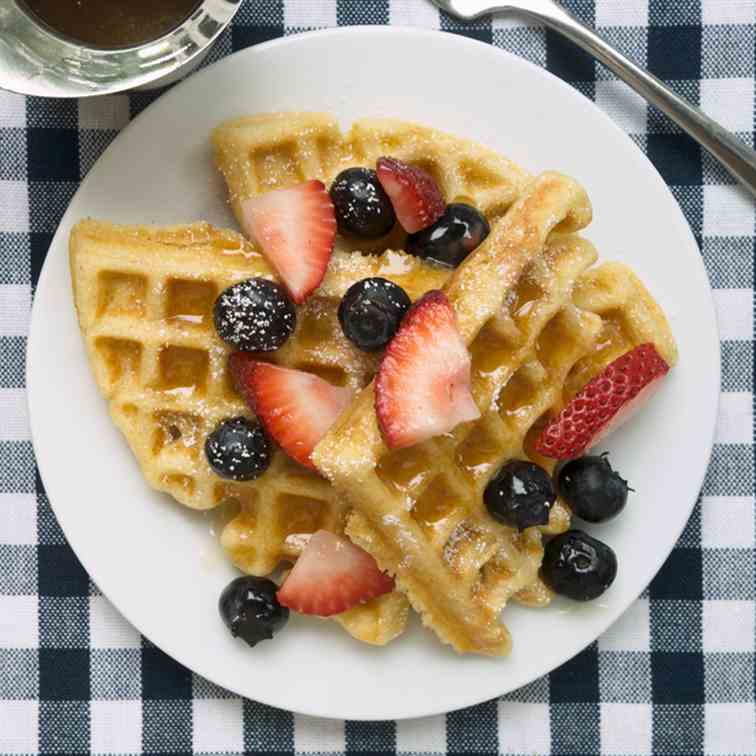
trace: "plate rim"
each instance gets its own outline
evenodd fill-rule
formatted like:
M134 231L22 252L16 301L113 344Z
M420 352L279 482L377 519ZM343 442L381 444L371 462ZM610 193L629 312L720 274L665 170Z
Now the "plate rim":
M485 42L453 33L417 27L393 25L366 25L337 27L301 32L274 39L231 53L180 82L151 103L125 126L99 158L97 162L112 149L116 142L156 104L179 96L183 87L217 67L227 66L238 57L254 57L274 48L296 45L304 39L315 37L347 37L376 34L390 37L399 34L411 34L426 40L444 40L443 44L458 45L462 52L467 48L483 48L493 56L504 56L510 64L526 66L538 76L551 80L565 97L577 99L603 121L603 125L632 146L635 159L652 170L665 192L674 202L685 230L689 246L697 251L695 262L703 274L707 291L705 304L711 318L715 343L711 347L714 358L713 370L717 388L712 414L713 420L708 436L706 463L695 477L699 492L703 486L716 438L716 424L721 396L721 361L719 333L711 283L697 241L676 199L652 162L612 118L572 86L544 68L520 56ZM674 536L670 548L650 560L653 566L637 593L633 590L619 611L613 610L599 623L599 632L552 668L528 673L514 688L503 683L499 696L523 687L548 674L580 653L623 616L657 574L674 548L686 526L697 501L697 496L689 505L686 517ZM363 721L402 720L447 713L491 700L487 692L483 697L472 695L450 708L430 705L407 712L397 711L363 714L322 711L316 707L283 708L279 700L273 701L256 694L253 700L283 710L327 719ZM32 440L38 472L48 495L50 505L58 519L58 512L43 473L45 454L40 455L38 441L43 424L34 408L36 377L34 347L41 317L38 296L33 297L26 349L26 396ZM88 558L82 558L62 521L58 520L68 544L92 580L123 617L141 634L149 638L94 577L95 572ZM158 648L191 671L243 698L250 698L247 693L214 678L212 671L200 670L182 655L170 652L150 639ZM65 226L71 207L86 187L92 173L93 164L72 197L50 243L48 251L60 244L61 229ZM35 288L35 295L50 274L47 254Z

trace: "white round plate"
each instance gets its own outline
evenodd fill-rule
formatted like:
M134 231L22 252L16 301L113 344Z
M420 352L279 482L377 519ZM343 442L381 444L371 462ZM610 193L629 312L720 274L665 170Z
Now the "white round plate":
M68 540L97 585L145 636L192 670L237 693L271 705L311 715L370 720L417 717L475 704L516 688L554 669L599 636L641 592L669 554L687 519L700 488L711 449L719 385L719 350L709 285L696 244L677 205L655 170L634 144L586 98L538 67L494 48L453 35L403 29L363 28L326 31L282 39L233 55L175 87L126 128L91 171L70 205L52 244L36 293L29 347L28 388L35 450L49 497ZM354 641L336 623L295 616L275 640L251 649L230 637L216 611L219 592L236 573L221 554L205 516L184 509L147 487L127 446L113 425L91 375L73 311L66 242L72 223L87 216L127 223L182 223L203 219L234 228L222 183L211 162L208 133L220 120L244 114L288 110L331 111L345 122L364 116L391 116L414 120L486 143L534 171L555 168L583 182L594 204L595 220L587 232L605 258L629 262L663 305L679 343L681 358L660 392L636 419L608 442L613 462L637 490L620 519L590 530L612 545L620 559L617 581L601 600L585 606L558 600L547 610L506 609L515 647L508 659L457 656L418 624L387 648L373 648Z

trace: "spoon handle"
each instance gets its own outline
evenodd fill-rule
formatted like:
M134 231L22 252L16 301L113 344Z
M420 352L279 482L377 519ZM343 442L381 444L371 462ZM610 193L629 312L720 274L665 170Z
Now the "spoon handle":
M554 3L548 3L536 10L525 11L526 15L562 34L604 64L639 94L663 112L714 156L756 197L756 152L739 139L701 111L677 95L658 79L638 66L611 46L592 30L585 26L565 10Z

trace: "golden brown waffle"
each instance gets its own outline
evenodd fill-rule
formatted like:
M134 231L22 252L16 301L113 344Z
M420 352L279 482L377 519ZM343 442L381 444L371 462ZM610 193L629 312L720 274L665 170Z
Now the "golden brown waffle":
M544 381L541 372L543 359L523 364L498 395L496 407L489 410L483 421L490 431L499 425L499 418L516 419L514 427L510 426L501 449L500 461L510 458L529 458L551 471L555 466L555 462L536 453L532 445L547 418L556 414L597 375L611 362L640 344L651 342L670 366L675 364L678 357L676 345L664 313L640 280L630 268L620 263L607 262L582 274L578 279L572 294L572 306L587 314L599 315L602 325L589 352L574 364L567 374L560 392L549 377ZM528 606L542 606L550 602L553 594L538 577L514 596L515 600ZM481 450L486 448L485 435L466 439L467 449L481 439ZM474 463L477 474L483 474L485 462L482 456ZM566 523L556 531L550 522L549 529L542 529L544 533L562 532L567 527ZM488 459L489 469L492 473L499 466Z
M662 313L634 276L623 266L604 266L577 279L596 256L589 244L575 235L562 235L582 228L590 221L590 205L580 185L558 174L543 174L528 189L486 241L451 277L444 288L455 309L461 333L471 349L473 378L472 389L482 419L457 427L451 434L391 453L384 445L375 415L372 384L364 390L313 453L315 464L348 497L354 508L347 525L348 536L375 556L381 568L391 573L425 623L458 651L506 655L511 645L509 633L499 620L500 609L517 592L525 603L542 604L549 594L536 578L542 557L541 532L556 533L568 528L568 511L557 501L547 527L519 532L493 522L482 505L482 492L491 473L507 458L528 456L530 434L617 354L638 343L652 340L671 365L675 359L674 343Z
M114 419L127 436L150 484L193 509L211 509L231 495L247 490L262 498L262 482L232 483L222 481L210 469L202 452L203 439L222 419L250 412L233 386L226 365L230 349L215 334L211 312L215 298L225 287L254 276L273 277L267 263L240 235L202 223L184 227L152 228L83 221L71 233L71 263L76 305L90 359L100 391L111 400ZM398 283L414 297L445 281L445 273L399 253L389 252L381 256L336 254L320 290L299 310L296 332L281 349L264 357L281 365L317 373L337 384L360 388L372 377L376 358L354 348L341 333L336 316L337 304L352 282L367 276L382 275ZM272 470L262 480L280 479L281 491L320 499L329 484L277 453ZM270 573L280 559L280 543L246 555L242 567L257 574Z
M149 484L193 509L212 509L222 502L236 503L227 510L236 514L222 534L222 544L236 565L245 572L261 575L272 573L281 560L294 559L299 551L286 537L323 528L342 533L344 504L326 481L276 451L269 470L255 482L224 481L210 470L203 451L204 439L222 420L250 412L232 385L226 366L229 349L216 335L212 323L212 303L223 288L253 276L273 277L267 264L241 236L203 223L173 228L152 228L83 221L72 230L70 248L75 301L90 361L101 393L110 401L110 413L132 449ZM446 275L398 252L378 256L336 253L321 289L299 311L296 333L270 358L283 366L309 370L339 384L362 388L375 371L375 357L356 350L342 335L335 316L338 303L351 282L379 274L397 282L413 297L441 284ZM340 621L355 623L365 640L384 641L403 627L406 610L397 612L397 598L372 601L358 623L359 609ZM369 616L382 620L370 630Z
M328 185L340 171L353 166L375 167L378 157L389 155L424 169L435 178L447 202L466 201L481 210L490 222L501 216L519 195L530 178L526 172L494 151L468 140L413 123L394 119L365 119L356 121L347 133L342 133L336 120L330 115L319 113L275 113L235 119L225 122L216 128L212 137L217 165L227 182L232 209L241 225L243 201L260 193L317 178ZM345 251L403 249L406 236L397 223L395 230L386 237L375 241L337 236L336 249Z

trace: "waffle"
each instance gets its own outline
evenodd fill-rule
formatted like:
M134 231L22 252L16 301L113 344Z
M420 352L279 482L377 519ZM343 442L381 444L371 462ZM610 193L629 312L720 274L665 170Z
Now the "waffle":
M542 604L549 594L536 577L543 553L542 534L565 531L569 524L568 510L558 501L552 509L548 526L519 532L494 522L482 506L482 492L491 473L507 458L528 456L545 465L532 453L530 442L539 427L611 359L639 342L652 341L671 365L676 359L675 347L664 316L634 275L624 266L607 265L587 273L583 272L596 256L589 244L573 234L589 223L591 208L583 189L572 180L551 172L536 179L480 248L452 275L443 288L456 311L460 330L472 354L472 392L483 417L448 434L407 449L390 452L384 445L376 419L372 384L363 390L312 454L316 465L350 501L354 509L347 522L346 534L375 557L381 568L392 574L427 626L459 652L507 655L512 644L508 631L498 617L508 599L517 594L524 603Z
M530 176L515 164L491 150L466 139L459 138L431 128L395 119L365 119L356 121L346 133L342 133L334 117L321 113L274 113L230 120L217 127L212 134L216 163L228 186L230 203L239 223L243 225L242 202L256 194L317 178L328 185L340 171L353 166L374 167L378 157L389 155L422 168L434 177L447 202L464 201L476 206L491 223L502 216L528 183ZM342 251L379 251L404 248L406 235L398 224L388 236L372 241L338 235L334 249Z
M211 509L225 501L227 512L233 514L220 540L234 563L246 573L269 575L281 561L295 559L298 545L287 536L324 528L342 533L344 504L325 480L289 460L283 453L275 452L269 470L255 482L224 481L210 470L203 452L204 439L222 420L250 412L233 387L226 366L229 349L215 334L211 315L213 302L221 289L252 276L273 277L264 259L237 233L217 229L205 223L169 228L122 226L88 220L73 228L70 244L72 279L81 328L98 387L109 401L112 418L127 440L149 484L192 509ZM270 359L282 365L318 373L334 383L360 388L373 376L376 358L354 348L341 334L335 312L341 297L354 280L381 274L402 286L414 297L442 283L446 274L402 254L389 251L379 257L336 253L322 287L299 312L296 333ZM385 598L361 609L365 617L358 621L359 609L339 618L342 623L356 623L362 639L379 642L403 628L406 611L397 611L397 598ZM370 631L369 616L381 621Z

